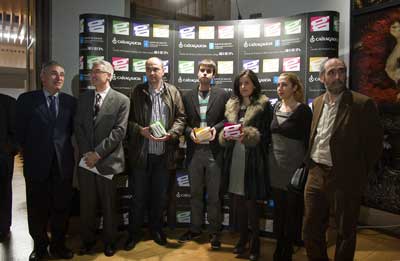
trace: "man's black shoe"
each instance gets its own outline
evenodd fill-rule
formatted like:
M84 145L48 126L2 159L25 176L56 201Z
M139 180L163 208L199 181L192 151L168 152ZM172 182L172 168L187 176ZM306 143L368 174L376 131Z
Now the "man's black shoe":
M141 238L141 234L137 233L133 234L130 234L124 246L124 250L128 251L133 249L140 240Z
M105 247L104 252L105 256L110 257L114 255L116 251L114 246L112 244L109 244L105 245Z
M5 242L9 240L10 236L10 230L6 230L8 231L0 231L0 242Z
M74 255L72 251L64 246L50 246L50 256L57 259L72 259Z
M155 243L159 244L157 245L165 246L167 244L167 240L166 236L162 230L158 230L160 231L154 231L150 234L152 234L152 237Z
M199 238L201 236L201 232L193 232L190 230L189 230L183 234L183 235L179 237L178 242L181 243L185 243L185 242L193 240Z
M90 243L83 243L80 248L78 254L79 255L86 255L91 253L96 243L97 242L92 242Z
M210 236L210 241L211 247L213 250L217 250L221 248L221 243L219 239L219 235L217 234L213 234L211 235Z
M42 249L34 249L31 253L29 257L29 261L37 261L42 259L46 257L47 256L47 252L46 248Z

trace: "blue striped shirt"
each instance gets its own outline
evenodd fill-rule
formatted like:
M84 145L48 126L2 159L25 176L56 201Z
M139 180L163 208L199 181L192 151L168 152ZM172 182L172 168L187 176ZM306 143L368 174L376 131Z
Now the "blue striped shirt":
M151 119L150 124L156 121L160 121L166 129L166 125L168 121L167 116L167 107L163 100L162 99L162 95L165 90L165 86L163 82L159 91L156 91L149 83L149 91L150 97L152 104ZM150 140L149 141L149 154L162 155L165 151L165 142L158 142Z

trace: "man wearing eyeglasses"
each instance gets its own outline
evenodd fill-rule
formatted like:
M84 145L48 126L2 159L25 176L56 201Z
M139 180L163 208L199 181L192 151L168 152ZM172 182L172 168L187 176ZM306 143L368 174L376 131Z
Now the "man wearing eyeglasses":
M89 90L83 93L78 100L77 113L75 119L75 134L79 150L79 156L80 160L78 172L78 177L80 189L80 209L82 245L79 254L89 254L93 249L96 243L96 231L99 227L96 222L98 205L103 218L103 232L104 252L105 256L113 256L115 252L115 245L117 229L116 190L114 176L122 173L125 168L125 157L122 142L126 134L130 102L128 97L112 89L110 85L114 71L112 65L106 61L94 62L90 77L95 90Z
M185 94L183 99L186 113L188 118L185 130L185 135L187 143L186 162L188 165L190 180L191 200L191 228L178 239L181 243L198 238L201 234L201 229L204 219L204 206L203 202L204 196L204 186L207 191L207 217L209 224L208 228L210 239L211 249L220 249L221 207L220 192L221 172L222 156L220 146L216 137L219 131L224 127L223 123L224 119L225 105L230 96L228 92L212 84L217 70L215 62L208 59L204 59L199 63L197 76L200 84ZM195 133L195 128L209 128L209 138L205 140L201 140Z
M131 94L131 106L129 120L128 143L128 157L130 165L129 188L134 195L129 218L129 237L125 245L126 250L133 249L138 241L140 241L142 233L141 228L143 223L146 211L149 217L148 224L154 242L160 245L167 245L167 238L163 231L163 211L165 207L169 177L168 170L175 159L174 154L185 124L185 114L180 92L176 87L163 81L164 72L163 61L155 56L146 60L146 82L135 87Z
M73 149L71 139L73 128L73 118L75 113L76 101L74 97L61 92L64 82L64 68L58 63L53 60L43 65L40 75L43 89L22 94L17 101L17 125L17 139L21 148L24 162L23 170L26 183L26 194L29 232L34 242L34 248L28 260L39 260L47 256L47 246L50 245L50 253L53 258L71 259L74 254L65 245L65 236L67 229L72 192L72 181L74 162ZM51 238L47 237L47 229L49 225Z

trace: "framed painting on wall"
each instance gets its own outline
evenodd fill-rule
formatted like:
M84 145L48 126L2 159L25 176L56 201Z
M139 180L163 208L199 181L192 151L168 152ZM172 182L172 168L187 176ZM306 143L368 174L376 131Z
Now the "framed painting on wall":
M384 141L384 151L377 168L369 177L367 189L364 198L364 205L394 213L400 214L400 99L400 1L363 1L376 4L361 9L357 12L352 12L351 25L350 80L350 87L374 99L378 106L385 132Z

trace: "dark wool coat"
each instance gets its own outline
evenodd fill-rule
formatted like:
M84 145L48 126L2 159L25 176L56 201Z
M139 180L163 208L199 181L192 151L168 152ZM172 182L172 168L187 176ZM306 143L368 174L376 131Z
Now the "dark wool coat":
M265 95L261 95L257 100L252 100L251 104L248 106L244 117L243 128L244 137L242 142L245 146L245 174L244 187L245 195L246 199L264 200L268 198L270 193L270 185L268 169L268 149L271 139L270 129L269 127L272 119L273 109L268 99ZM223 135L223 131L220 132L219 139L221 146L225 147L224 155L223 174L223 181L224 191L228 187L232 156L234 145L234 141L227 141ZM227 122L237 123L240 109L240 100L236 97L232 97L226 104L225 116Z

